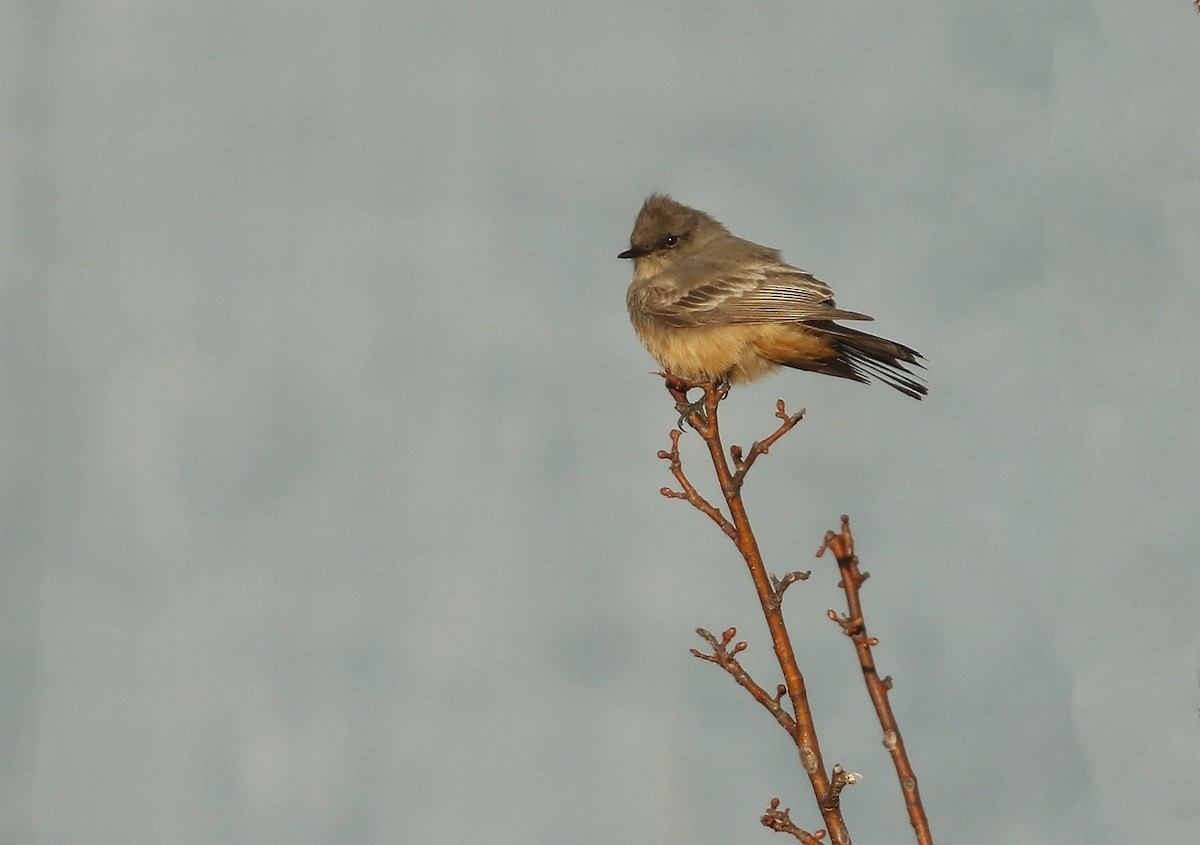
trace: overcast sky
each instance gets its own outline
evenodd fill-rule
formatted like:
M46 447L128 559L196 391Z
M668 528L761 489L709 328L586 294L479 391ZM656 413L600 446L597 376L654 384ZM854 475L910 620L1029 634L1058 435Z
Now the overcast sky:
M917 348L928 358L929 399L792 371L734 391L722 410L729 440L747 445L771 431L777 397L808 416L757 465L745 492L771 570L816 569L786 605L827 758L866 775L842 800L856 842L908 842L908 821L849 645L823 613L840 602L832 561L811 556L843 511L854 518L870 623L938 843L1192 842L1200 829L1200 486L1197 482L1200 260L1200 22L1189 2L850 3L811 0L565 3L392 2L108 3L34 1L0 6L0 350L3 518L0 605L0 840L17 843L715 843L771 841L757 816L778 795L803 827L820 826L808 785L779 726L721 671L688 655L696 627L738 627L754 677L773 687L771 650L743 563L707 518L657 492L672 479L656 455L677 417L624 313L630 265L617 259L645 194L665 190L829 282L841 306L875 315L871 329ZM684 436L685 464L707 485L698 437Z

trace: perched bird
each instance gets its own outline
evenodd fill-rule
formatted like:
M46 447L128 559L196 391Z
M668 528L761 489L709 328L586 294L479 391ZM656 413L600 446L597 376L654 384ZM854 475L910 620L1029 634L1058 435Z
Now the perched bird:
M866 383L873 377L916 399L928 394L927 387L906 365L921 367L919 353L904 345L837 324L834 320L869 321L871 316L836 308L830 287L805 271L783 262L779 251L738 238L710 215L683 205L660 193L648 197L637 216L630 238L630 248L617 257L634 261L633 277L627 293L627 305L634 328L645 346L667 371L682 378L701 381L744 382L755 380L782 365Z

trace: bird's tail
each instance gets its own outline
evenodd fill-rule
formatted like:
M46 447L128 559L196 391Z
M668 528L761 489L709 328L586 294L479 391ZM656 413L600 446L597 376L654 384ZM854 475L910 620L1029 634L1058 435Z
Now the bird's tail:
M874 378L915 399L919 400L929 392L919 375L909 367L923 368L921 355L905 345L831 322L805 322L806 327L828 333L838 354L835 360L825 362L822 372L865 383Z

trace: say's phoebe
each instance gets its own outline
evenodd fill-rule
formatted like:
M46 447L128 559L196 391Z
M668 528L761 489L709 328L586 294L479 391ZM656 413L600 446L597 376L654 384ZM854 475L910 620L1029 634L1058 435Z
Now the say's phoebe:
M921 366L919 353L909 347L837 324L834 320L873 320L870 316L836 308L830 288L811 274L783 262L779 251L738 238L710 215L683 205L663 194L653 194L643 203L630 237L630 248L617 257L635 260L633 277L627 293L627 305L635 330L648 350L668 372L692 381L752 382L781 365L866 382L873 377L918 400L928 392L926 386L905 365Z

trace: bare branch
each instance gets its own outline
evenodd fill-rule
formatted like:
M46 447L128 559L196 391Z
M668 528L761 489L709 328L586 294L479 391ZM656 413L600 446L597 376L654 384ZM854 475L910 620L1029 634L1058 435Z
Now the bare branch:
M754 463L760 455L765 455L776 441L793 428L803 417L806 411L802 409L791 415L787 413L784 399L779 399L775 416L783 421L776 431L763 440L754 442L748 454L743 460L741 447L735 445L730 448L736 470L735 479L739 486L743 483L746 475Z
M861 572L847 515L841 515L841 532L827 532L824 543L817 553L819 558L828 548L837 560L841 577L839 585L846 594L848 613L842 616L830 609L828 616L837 623L854 644L866 686L883 730L883 744L892 757L910 820L919 845L932 845L932 837L919 792L917 779L913 770L891 706L888 693L892 687L891 677L879 678L871 648L879 643L876 638L868 636L859 590L870 574Z
M668 372L663 374L668 391L674 399L680 419L696 431L706 445L729 514L728 519L696 493L683 472L678 449L679 431L672 431L672 449L659 455L671 462L672 470L683 489L681 493L664 490L664 495L686 499L716 522L735 543L747 566L759 598L791 706L795 726L791 728L779 717L781 700L767 695L736 663L732 656L742 649L735 647L733 654L724 655L714 637L711 643L713 655L694 654L702 659L720 663L788 729L797 746L801 764L807 774L833 845L849 845L850 837L839 806L825 803L832 786L824 765L803 678L780 608L782 592L800 576L776 579L767 572L741 496L742 483L756 460L801 420L803 412L788 414L782 399L776 405L776 416L782 422L770 436L754 444L745 456L740 448L731 449L727 460L719 429L718 406L729 390L727 385L681 379ZM701 388L704 397L694 402L689 400L688 390Z
M766 826L809 845L851 845L840 804L842 791L861 777L838 764L826 772L803 679L781 610L783 595L791 585L810 576L811 572L788 572L781 578L767 572L740 491L754 462L803 419L804 410L790 415L781 399L776 406L777 429L745 451L735 444L725 451L719 429L718 410L728 391L728 384L683 380L668 372L662 374L680 417L678 428L670 432L671 448L658 453L668 464L681 489L662 488L663 496L684 499L710 518L732 540L744 560L756 590L784 681L772 696L749 675L736 656L748 647L744 641L735 642L736 628L727 628L719 638L702 628L696 630L712 651L690 650L694 657L720 666L776 719L794 741L826 828L811 834L792 823L789 809L780 810L775 798L761 821ZM884 732L884 745L892 755L918 845L933 845L913 772L887 698L893 680L877 676L871 650L879 641L868 635L859 593L869 574L860 572L847 516L842 517L841 532L827 532L817 557L829 548L837 560L848 611L843 615L831 610L827 613L854 645L866 684ZM724 511L698 492L683 470L679 444L685 424L697 432L708 451L725 505ZM688 392L701 389L703 396L691 402Z
M795 825L790 818L790 808L779 809L780 802L779 798L773 798L770 803L770 807L761 818L761 823L773 830L790 834L805 845L826 845L823 841L826 834L825 830L819 830L814 833L807 832Z
M777 610L781 607L782 603L783 594L789 586L797 581L810 579L811 574L811 570L807 571L793 571L785 574L781 580L771 573L770 578L773 590L772 607Z
M691 653L698 658L721 666L761 704L765 707L794 740L796 735L796 722L780 704L787 687L781 686L777 688L777 695L771 696L751 678L734 656L747 648L746 642L737 642L731 650L728 645L736 635L736 628L731 627L724 632L720 640L703 628L698 628L697 632L708 644L712 650L712 654L705 654L696 649L691 649Z
M671 441L671 450L659 450L658 458L669 461L670 470L682 487L682 491L675 491L665 487L660 489L660 493L667 498L685 499L703 513L710 517L727 536L734 538L735 532L733 527L720 511L698 492L686 476L682 468L679 450L679 439L682 432L675 428L669 434Z

